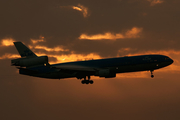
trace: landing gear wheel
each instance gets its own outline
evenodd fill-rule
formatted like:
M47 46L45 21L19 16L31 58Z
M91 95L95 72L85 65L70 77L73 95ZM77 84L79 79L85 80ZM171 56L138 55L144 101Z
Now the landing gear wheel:
M89 80L86 80L85 83L88 84L89 84Z
M92 84L95 82L92 80L82 80L81 83L84 84L90 84L88 83Z
M154 78L154 75L151 75L151 78Z
M95 82L91 80L90 79L89 83L92 84Z
M154 78L153 71L154 70L149 71L151 72L151 78Z
M90 84L88 83L93 84L94 83L91 79L90 81L90 76L88 76L88 80L86 80L86 76L83 78L85 79L80 82L83 84Z
M83 80L80 82L83 84L85 84L85 81Z

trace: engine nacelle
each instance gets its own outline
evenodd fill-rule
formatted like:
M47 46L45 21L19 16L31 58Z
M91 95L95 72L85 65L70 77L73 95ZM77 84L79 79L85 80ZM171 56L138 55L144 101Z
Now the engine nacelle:
M32 66L41 65L48 64L48 57L46 56L40 56L40 57L26 58L22 58L11 60L11 65L16 66L24 67L28 67Z
M112 71L109 69L102 69L104 70L99 70L96 74L96 76L108 78L111 78L116 77L116 73Z

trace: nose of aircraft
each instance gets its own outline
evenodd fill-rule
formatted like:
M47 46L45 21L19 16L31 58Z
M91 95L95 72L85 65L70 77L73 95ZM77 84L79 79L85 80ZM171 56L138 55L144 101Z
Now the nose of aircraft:
M167 64L168 65L172 64L174 62L170 57L166 56L165 55L165 60Z
M170 60L171 64L174 62L170 57Z
M165 60L167 60L169 64L172 64L174 61L170 58L169 57Z

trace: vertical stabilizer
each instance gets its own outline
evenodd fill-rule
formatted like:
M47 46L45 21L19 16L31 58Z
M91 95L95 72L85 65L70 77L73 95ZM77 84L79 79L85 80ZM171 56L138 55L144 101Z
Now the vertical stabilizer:
M21 56L22 57L37 57L37 55L35 54L27 47L21 42L14 42L14 44L16 48Z

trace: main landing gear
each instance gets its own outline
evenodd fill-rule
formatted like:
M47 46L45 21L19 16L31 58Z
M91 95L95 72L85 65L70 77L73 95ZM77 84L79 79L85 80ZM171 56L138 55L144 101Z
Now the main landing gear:
M151 78L154 78L153 71L155 70L150 70L151 74Z
M90 84L88 83L93 84L94 83L93 80L90 80L90 76L88 76L88 80L86 80L86 76L83 78L85 79L80 82L83 84Z

